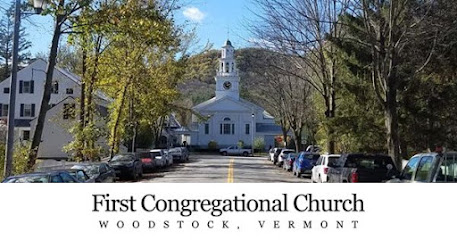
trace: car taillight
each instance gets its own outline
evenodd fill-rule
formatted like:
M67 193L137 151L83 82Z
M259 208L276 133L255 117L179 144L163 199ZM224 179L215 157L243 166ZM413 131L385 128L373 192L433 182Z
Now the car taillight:
M328 170L330 170L328 168L324 168L324 174L328 174Z
M358 182L358 173L356 172L352 172L351 175L351 182L354 183Z

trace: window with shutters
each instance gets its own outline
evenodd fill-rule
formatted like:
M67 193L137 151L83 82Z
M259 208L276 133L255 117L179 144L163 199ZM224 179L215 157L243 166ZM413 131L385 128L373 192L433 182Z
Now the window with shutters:
M19 93L32 93L33 95L34 91L34 82L33 80L31 81L20 81L19 88Z
M28 130L24 130L22 136L23 134L23 140L27 141L30 140L30 131Z
M35 104L21 104L20 107L20 117L35 117Z
M56 81L55 80L52 84L51 91L52 94L58 94L59 90L59 83Z
M0 104L1 108L1 117L4 117L8 116L8 109L9 111L8 106L10 105L6 104Z

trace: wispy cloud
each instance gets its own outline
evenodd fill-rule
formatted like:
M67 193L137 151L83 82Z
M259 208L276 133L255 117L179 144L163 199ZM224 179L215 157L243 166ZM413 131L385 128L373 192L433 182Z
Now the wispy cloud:
M198 9L199 8L193 7L189 7L185 9L184 8L183 14L184 16L192 21L197 22L199 23L203 21L203 20L206 16L207 15Z

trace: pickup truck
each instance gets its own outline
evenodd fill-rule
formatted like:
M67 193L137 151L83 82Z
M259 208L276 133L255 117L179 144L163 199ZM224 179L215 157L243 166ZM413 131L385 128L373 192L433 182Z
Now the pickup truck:
M241 148L237 146L231 146L227 148L223 148L219 150L220 153L225 156L230 155L237 155L248 156L252 154L252 150L251 149L247 149Z
M401 182L405 183L414 182L440 182L438 183L448 182L457 183L457 152L439 153L433 152L431 153L425 153L417 154L411 158L399 176L397 178L387 181L390 183L397 183Z
M371 183L380 182L385 182L399 175L398 172L390 156L378 154L375 155L371 154L344 154L337 160L329 164L328 177L328 182L335 183L344 183L367 182Z

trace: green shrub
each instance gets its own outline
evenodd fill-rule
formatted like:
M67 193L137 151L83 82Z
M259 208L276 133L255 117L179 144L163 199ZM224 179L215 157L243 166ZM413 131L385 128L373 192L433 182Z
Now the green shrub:
M27 167L28 153L30 144L28 143L26 144L15 144L14 148L13 159L13 165L12 174L15 175L22 174L27 172ZM5 155L5 147L6 149L5 143L0 143L0 178L1 180L4 173Z
M218 143L216 141L212 140L208 143L208 149L211 150L217 150L218 148Z
M243 148L244 146L244 141L240 140L239 140L237 144L237 145L239 148Z
M255 150L262 151L265 149L265 142L263 138L259 137L257 138L255 138L254 141L253 145Z

